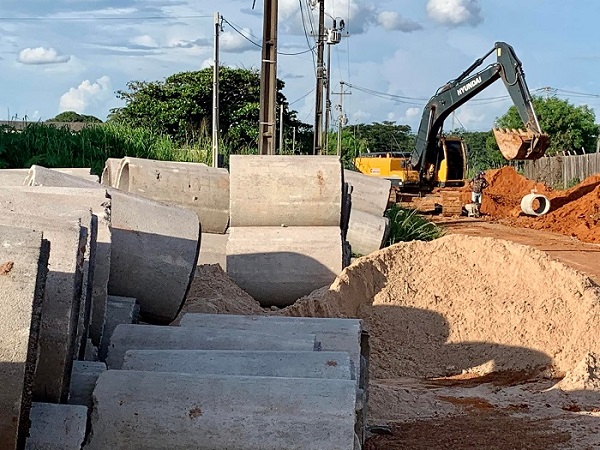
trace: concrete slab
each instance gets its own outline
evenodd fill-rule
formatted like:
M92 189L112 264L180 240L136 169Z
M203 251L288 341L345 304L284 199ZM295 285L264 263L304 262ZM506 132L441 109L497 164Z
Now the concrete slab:
M76 348L77 328L83 281L83 265L88 233L81 225L81 218L85 212L75 210L69 213L58 212L49 205L44 209L41 204L27 203L13 203L0 200L0 224L4 224L43 231L45 237L50 243L49 271L46 283L46 298L42 306L42 317L39 341L39 356L34 385L34 400L41 400L51 402L65 402L68 395L69 381L74 353ZM15 211L14 210L30 210L29 214Z
M111 212L112 240L109 294L136 298L140 305L142 315L147 322L168 324L176 317L184 301L195 272L200 248L200 227L196 213L188 209L175 206L171 206L104 186L108 191L111 198ZM55 172L40 166L31 166L28 184L33 185L68 187L98 188L97 184L66 174Z
M319 288L330 285L342 268L342 244L341 231L338 227L252 227L230 228L227 246L227 273L236 283L264 306L274 306L283 307L291 305L299 298Z
M223 270L226 270L226 250L228 238L228 234L216 234L203 232L202 234L200 254L198 260L198 264L219 264Z
M38 353L38 342L42 304L45 287L49 254L49 242L42 239L42 232L19 228L0 226L0 371L1 375L0 392L0 449L14 449L23 447L29 426L28 418L31 405L31 392Z
M29 169L0 169L0 186L23 186L27 184L26 180L28 175ZM51 170L83 178L89 181L95 182L99 182L99 177L90 173L90 168L55 168Z
M377 216L383 216L389 201L391 186L391 181L380 177L369 176L356 171L344 170L344 179L351 187L352 209L370 213Z
M103 329L110 268L111 246L110 215L110 200L105 189L92 189L76 188L27 186L29 187L12 188L10 192L5 192L9 196L14 196L15 190L22 194L18 195L34 196L57 208L72 209L90 209L96 218L97 231L93 262L93 278L91 284L91 321L89 325L89 334L94 345L99 345Z
M290 332L314 334L321 345L321 351L334 351L348 353L353 364L354 379L358 379L358 372L360 368L361 339L362 325L360 319L321 318L293 317L283 316L253 316L222 314L210 314L188 313L183 315L180 323L180 327L199 327L203 329L242 330L260 330L274 334Z
M311 351L306 352L262 351L235 350L229 351L169 350L128 350L125 355L122 370L129 370L183 373L201 375L225 375L300 378L353 379L350 363L349 353L339 352Z
M82 405L88 407L92 407L92 394L97 380L101 373L107 370L106 365L102 362L75 361L72 368L70 389L68 403L74 405Z
M139 310L139 306L135 298L113 296L109 296L107 304L105 326L101 344L99 351L99 358L101 362L106 359L111 337L116 327L121 324L134 324L138 322Z
M389 233L389 219L382 216L378 216L358 210L353 209L350 214L350 220L347 235L347 239L351 246L352 253L363 256L379 250L384 245Z
M348 380L187 375L187 374L109 370L101 375L94 393L95 407L92 416L92 435L86 450L112 449L117 450L130 449L133 441L137 448L151 449L248 450L354 450L355 383Z
M338 156L242 155L230 155L230 227L284 226L293 227L334 226L340 228L342 193L342 172L341 163Z
M206 330L199 327L171 327L147 325L118 325L113 332L106 362L109 369L119 369L123 362L126 351L131 350L267 350L310 351L320 348L314 334L286 332L276 336L270 333L241 330L224 330L210 329Z
M226 169L209 167L204 164L185 162L161 161L139 158L125 157L121 162L118 170L116 187L122 191L129 192L151 199L173 205L183 206L196 212L202 225L203 231L210 233L224 233L227 228L229 220L229 173Z
M30 431L30 435L27 441L26 450L80 450L86 435L87 415L88 410L86 406L42 403L34 403L31 412L31 419L32 425Z

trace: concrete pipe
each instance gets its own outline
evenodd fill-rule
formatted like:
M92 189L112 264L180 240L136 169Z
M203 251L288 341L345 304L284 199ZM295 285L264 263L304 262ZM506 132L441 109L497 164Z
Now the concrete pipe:
M383 216L389 201L391 185L391 181L387 179L364 175L362 173L349 170L344 170L345 181L352 186L351 192L352 198L352 211L358 210L370 213L379 216Z
M342 268L342 241L339 226L332 227L252 227L230 228L227 246L227 274L244 290L264 306L273 306L282 307L291 305L299 298L319 288L330 285Z
M389 232L389 222L388 218L353 209L350 215L349 227L347 235L347 238L351 246L352 253L359 255L367 255L382 248Z
M203 164L180 162L160 161L127 157L122 160L119 168L115 187L123 191L132 193L169 204L185 207L196 212L202 225L203 232L210 233L224 233L227 228L229 220L229 174L226 169L212 168Z
M550 209L550 200L543 195L534 193L530 193L522 198L520 206L523 212L528 215L536 216L540 216L546 214Z
M230 160L231 184L230 207L231 220L230 227L286 226L318 227L330 226L340 227L342 195L342 167L338 156L306 156L272 155L268 156L244 155L231 155Z
M144 321L154 323L169 323L175 318L183 303L194 275L198 259L200 246L200 227L197 214L189 209L165 204L107 187L65 174L53 171L40 166L32 166L28 178L29 185L33 185L106 189L111 197L111 224L112 238L110 276L108 290L110 295L136 298L140 306L140 315Z
M116 187L117 181L118 172L122 159L120 158L108 158L105 163L105 165L102 172L100 181L102 185L113 187Z

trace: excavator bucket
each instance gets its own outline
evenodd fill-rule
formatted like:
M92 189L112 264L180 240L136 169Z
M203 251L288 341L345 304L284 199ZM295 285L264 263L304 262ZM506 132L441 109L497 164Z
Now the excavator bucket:
M497 144L503 156L508 160L534 160L542 157L550 144L549 135L525 130L505 129L498 128L493 130Z

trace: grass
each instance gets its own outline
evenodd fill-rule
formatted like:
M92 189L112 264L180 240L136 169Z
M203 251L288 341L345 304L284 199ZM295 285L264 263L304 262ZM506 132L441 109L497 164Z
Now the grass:
M107 158L121 158L125 156L174 161L212 163L212 148L209 139L193 146L180 146L174 143L170 137L158 134L146 129L136 128L115 124L92 125L77 132L72 132L66 127L60 128L42 123L30 124L21 131L5 126L0 128L0 168L28 168L35 163L49 168L62 167L90 167L93 174L100 175Z
M395 205L386 211L385 216L390 220L390 230L389 235L384 246L389 246L399 242L405 242L415 240L430 241L438 238L444 235L443 229L418 214L416 210L412 210L401 208Z

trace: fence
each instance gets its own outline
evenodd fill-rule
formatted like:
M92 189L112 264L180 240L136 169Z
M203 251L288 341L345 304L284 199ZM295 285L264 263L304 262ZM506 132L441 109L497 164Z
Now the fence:
M566 188L575 183L582 181L589 176L595 174L600 173L600 153L589 153L589 154L565 156L544 157L536 161L526 161L524 165L524 174L527 178L538 181L542 181L555 188Z

